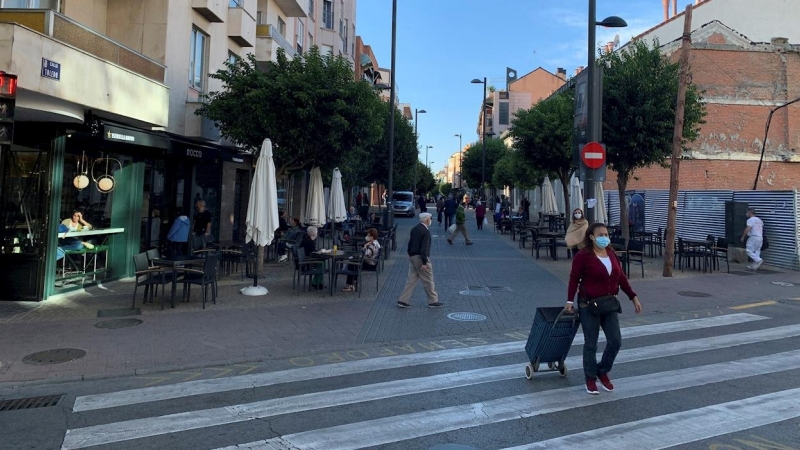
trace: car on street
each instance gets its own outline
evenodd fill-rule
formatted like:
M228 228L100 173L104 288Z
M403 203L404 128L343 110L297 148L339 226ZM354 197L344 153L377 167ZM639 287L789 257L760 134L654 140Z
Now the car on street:
M397 191L392 193L392 197L391 201L392 209L395 215L406 215L413 218L416 214L414 198L412 191Z

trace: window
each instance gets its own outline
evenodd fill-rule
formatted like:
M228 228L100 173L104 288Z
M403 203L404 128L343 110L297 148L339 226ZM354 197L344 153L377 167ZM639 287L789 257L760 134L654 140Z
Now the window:
M328 45L325 45L323 44L320 49L320 54L323 55L333 54L333 47Z
M190 61L189 80L191 86L202 91L203 89L206 64L205 58L206 52L206 44L209 37L198 29L193 27L191 38Z
M267 23L267 13L264 11L257 11L256 21L258 25L266 25Z
M323 11L322 15L323 27L327 29L334 30L334 17L333 4L331 0L323 0Z
M238 55L233 52L229 50L227 62L231 64L235 64L240 58L239 55Z
M314 40L313 36L309 31L308 36L308 48L310 48L314 46Z
M303 39L304 41L305 32L304 25L302 21L298 21L297 25L296 38L297 42L296 46L297 48L297 52L301 54L303 53L304 44Z
M313 19L314 18L315 0L309 0L309 4L308 8L309 12L308 16Z
M281 35L282 36L286 37L286 24L285 22L282 18L278 17L278 31Z
M229 8L236 8L241 7L241 1L243 0L229 0Z
M348 33L349 27L348 20L346 19L344 20L343 29L343 37L342 35L344 53L346 54L347 53L349 48L348 41Z
M509 125L510 116L509 112L509 102L505 101L501 101L499 104L499 125Z
M0 0L0 7L12 9L49 9L57 11L59 10L58 0Z

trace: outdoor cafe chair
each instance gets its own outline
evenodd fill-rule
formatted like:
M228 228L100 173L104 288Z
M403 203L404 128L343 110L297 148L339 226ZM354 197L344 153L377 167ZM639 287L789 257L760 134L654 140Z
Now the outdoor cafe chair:
M208 286L212 287L212 303L216 305L217 289L217 269L218 255L215 253L209 253L205 258L202 270L198 269L183 268L184 275L181 281L184 286L184 295L188 302L191 295L191 285L197 285L203 287L203 292L202 309L204 309L207 297Z
M674 261L674 266L677 262L679 270L684 271L684 264L694 269L696 261L701 259L702 269L705 273L707 259L709 255L705 247L701 248L696 246L692 246L685 242L683 238L679 237L676 244L675 253L676 257Z
M641 267L642 278L644 278L644 261L643 261L645 246L645 242L637 240L629 240L627 250L628 265L630 266L631 263L639 263Z
M531 230L531 244L532 256L534 256L534 250L536 259L539 259L540 255L539 254L539 249L541 248L552 249L552 245L550 243L548 239L540 240L537 230Z
M152 301L157 286L160 285L162 286L169 282L171 282L172 278L166 278L164 268L158 267L150 267L146 253L140 253L133 256L135 272L135 279L132 305L132 309L135 308L137 291L140 286L145 287L143 303L147 303L148 297ZM164 294L162 295L161 306L163 311Z
M712 248L712 256L715 260L717 265L719 265L718 260L723 257L726 263L727 272L730 273L729 259L729 255L728 251L729 243L727 238L721 238L721 237L717 239L715 244Z
M297 247L293 249L295 260L295 274L297 282L298 297L300 293L300 287L302 286L304 293L307 280L310 289L311 277L318 275L325 277L327 273L325 267L325 260L307 259L304 250ZM325 293L325 289L321 289L323 297ZM293 288L295 285L295 279L293 276Z

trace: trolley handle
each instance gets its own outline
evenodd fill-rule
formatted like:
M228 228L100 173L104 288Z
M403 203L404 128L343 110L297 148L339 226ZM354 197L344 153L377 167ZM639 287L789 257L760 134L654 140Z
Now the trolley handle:
M578 319L578 311L574 309L572 313L568 313L566 309L563 309L557 316L554 322L553 323L553 329L555 329L556 325L565 314L572 315L572 319L573 323Z

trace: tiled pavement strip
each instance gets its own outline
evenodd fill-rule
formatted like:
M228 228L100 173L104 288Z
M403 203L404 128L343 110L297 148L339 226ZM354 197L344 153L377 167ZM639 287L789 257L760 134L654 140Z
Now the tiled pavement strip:
M377 296L371 274L365 280L363 297L337 292L332 298L316 292L297 295L291 287L291 266L268 263L264 271L268 276L260 281L271 290L267 297L245 297L237 290L253 281L235 274L221 280L219 302L200 310L199 290L194 290L192 303L177 303L176 308L161 310L158 297L154 304L141 305L140 326L113 330L94 328L95 323L114 318L97 318L98 310L130 307L132 283L121 281L42 303L0 302L0 382L58 378L75 379L184 370L173 377L180 380L266 370L260 364L243 364L232 371L214 366L264 361L271 367L286 365L291 357L342 351L316 361L332 362L352 349L376 349L382 345L437 341L460 336L488 336L498 339L519 339L527 333L535 306L563 304L570 262L562 257L559 261L531 258L530 248L522 249L507 235L494 234L490 227L478 232L472 219L467 222L474 246L466 247L461 237L451 246L446 242L444 229L434 222L432 256L437 290L446 307L440 310L426 309L424 295L419 286L408 310L397 309L394 304L407 276L405 250L409 228L417 222L413 219L399 219L398 248L387 262ZM648 316L623 315L623 323L629 325L720 314L722 304L743 302L759 293L759 299L797 296L797 289L768 285L773 280L800 282L797 272L743 278L724 274L704 275L695 271L677 272L675 280L660 278L661 259L646 259L646 278L641 281L637 266L632 271L634 288L640 292ZM23 356L36 351L66 347L86 349L87 357L71 362L48 366L27 366L20 362ZM446 318L450 312L477 312L488 318L479 322L459 322ZM696 290L712 294L712 298L700 299L675 296L678 290ZM461 291L473 294L483 289L484 296L462 295ZM373 350L355 355L381 355ZM757 283L759 291L746 292Z

